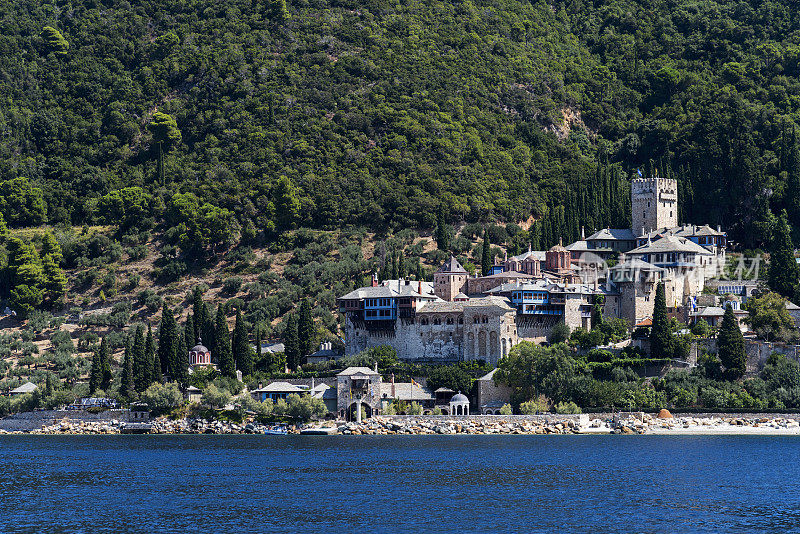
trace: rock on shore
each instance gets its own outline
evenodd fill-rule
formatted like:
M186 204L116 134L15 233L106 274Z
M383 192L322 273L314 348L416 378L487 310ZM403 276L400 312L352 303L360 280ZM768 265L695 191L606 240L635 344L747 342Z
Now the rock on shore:
M329 421L313 423L306 428L306 434L379 435L511 435L618 434L743 434L800 435L800 415L768 415L760 414L675 416L671 418L663 418L639 412L611 415L607 414L594 417L587 414L579 417L551 415L529 418L519 416L463 417L374 417L359 424ZM79 419L65 418L60 421L45 425L29 432L0 430L0 434L59 434L96 435L130 433L173 434L263 434L266 427L253 422L235 423L195 418L174 420L159 417L144 425L129 423L115 419L106 421L83 421ZM299 434L302 429L289 426L289 434Z
M349 435L402 435L499 434L578 434L593 430L610 432L610 428L602 421L596 419L583 426L574 419L554 419L542 422L526 420L516 421L510 418L493 421L462 419L429 420L424 417L400 420L377 417L358 424L350 422L337 427L340 434Z

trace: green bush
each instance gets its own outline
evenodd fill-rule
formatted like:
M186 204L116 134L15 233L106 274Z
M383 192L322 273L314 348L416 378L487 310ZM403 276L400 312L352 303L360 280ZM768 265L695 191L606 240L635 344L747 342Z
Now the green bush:
M184 404L184 398L178 387L177 383L172 382L166 384L154 383L145 390L141 395L141 399L153 412L162 413L179 407Z
M222 408L227 405L231 398L231 393L227 390L218 388L213 384L209 384L202 393L201 402L205 405L215 408Z
M578 414L582 413L581 409L573 402L564 402L558 403L555 407L555 412L559 414Z
M520 404L519 413L523 415L534 415L539 413L548 412L550 407L548 401L544 396L540 396L538 399L526 401Z

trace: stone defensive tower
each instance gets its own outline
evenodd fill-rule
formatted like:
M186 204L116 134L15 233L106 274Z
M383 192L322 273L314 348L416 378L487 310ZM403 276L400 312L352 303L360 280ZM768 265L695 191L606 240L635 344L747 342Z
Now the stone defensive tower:
M670 228L678 226L677 179L656 178L636 179L631 182L632 230L635 236L640 234L644 228L644 233L660 228Z

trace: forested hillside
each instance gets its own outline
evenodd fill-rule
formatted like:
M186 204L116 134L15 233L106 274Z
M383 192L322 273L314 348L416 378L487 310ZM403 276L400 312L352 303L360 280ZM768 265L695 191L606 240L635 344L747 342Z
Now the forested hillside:
M793 126L799 115L800 19L789 2L659 2L635 1L529 3L506 0L438 2L228 0L54 1L11 0L0 5L0 165L3 212L9 225L119 223L137 226L162 223L189 228L171 238L185 248L273 239L284 228L307 226L330 229L356 223L377 230L433 226L440 204L448 221L528 220L549 215L552 228L538 228L545 242L577 235L579 228L625 223L624 204L614 200L615 187L597 188L605 173L627 175L652 163L682 179L686 220L726 225L748 246L758 246L765 236L746 231L747 223L766 218L768 208L800 213L800 174ZM213 230L192 229L198 219ZM171 126L156 110L176 118Z

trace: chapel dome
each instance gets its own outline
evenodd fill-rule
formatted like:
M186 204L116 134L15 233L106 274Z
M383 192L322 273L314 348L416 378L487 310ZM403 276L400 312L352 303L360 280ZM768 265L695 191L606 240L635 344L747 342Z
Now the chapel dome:
M459 392L451 398L450 403L469 403L469 399L463 394Z

